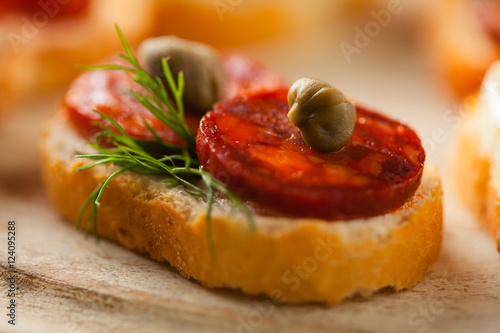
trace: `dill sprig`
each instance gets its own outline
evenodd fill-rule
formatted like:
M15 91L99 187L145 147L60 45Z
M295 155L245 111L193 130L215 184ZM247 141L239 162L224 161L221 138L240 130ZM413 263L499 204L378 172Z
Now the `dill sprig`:
M156 117L179 135L186 145L184 146L171 144L163 141L153 128L143 120L145 126L155 139L150 141L141 140L130 137L118 123L107 115L95 110L110 126L98 124L102 131L97 134L93 143L88 144L98 152L90 154L80 154L75 157L96 160L77 169L83 171L102 164L113 164L120 167L100 183L83 204L77 217L76 228L79 230L85 210L90 209L85 231L87 237L92 230L97 242L99 238L97 227L97 213L102 195L112 179L127 171L147 175L156 175L165 176L163 182L167 188L181 187L192 196L203 198L207 201L206 226L206 235L211 254L215 258L214 244L211 229L211 218L217 191L230 201L232 207L231 212L236 208L246 215L251 230L255 229L252 213L240 198L234 193L228 190L226 186L201 168L196 155L196 138L185 122L183 101L184 79L182 72L178 73L177 84L168 65L168 59L162 59L162 67L168 84L167 88L159 77L153 77L141 67L119 27L115 26L127 54L119 55L133 67L128 67L120 65L101 65L85 67L86 70L122 70L131 74L132 79L144 88L144 92L131 91L132 95ZM192 180L201 180L202 186L196 185ZM154 150L147 148L152 145L156 146ZM111 144L111 148L103 143ZM159 149L164 153L158 154Z
M120 28L116 25L116 29L126 54L118 55L127 62L133 66L131 67L116 64L106 65L84 66L80 67L85 70L122 70L132 74L132 79L145 89L145 92L141 92L131 91L131 94L136 98L157 118L179 135L191 153L195 153L196 149L196 136L190 129L185 122L184 113L183 94L185 85L183 71L179 72L176 83L169 67L167 58L162 59L161 63L168 85L169 90L174 98L172 103L169 93L160 77L154 77L142 68L132 50ZM145 123L150 132L151 128ZM155 139L160 139L156 134Z

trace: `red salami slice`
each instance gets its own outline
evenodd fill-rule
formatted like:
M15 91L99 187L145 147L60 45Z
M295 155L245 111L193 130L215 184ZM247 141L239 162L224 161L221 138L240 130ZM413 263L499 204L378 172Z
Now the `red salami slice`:
M417 134L407 126L374 112L358 106L356 126L350 143L341 151L333 153L323 153L310 148L303 140L298 129L292 126L288 119L287 89L272 92L263 92L237 98L220 103L202 119L197 137L197 150L202 166L231 189L257 203L287 216L308 217L336 220L375 216L393 211L400 207L413 195L420 183L425 157L425 153Z
M22 10L33 13L40 12L47 12L47 8L51 8L48 11L58 9L53 13L47 13L57 17L67 15L77 15L82 12L85 8L89 6L89 0L77 0L54 2L49 1L29 0L1 0L0 5L0 14L4 11L13 10Z
M92 124L103 121L100 116L92 111L97 110L106 114L118 122L130 136L141 139L152 140L154 138L142 121L143 118L167 143L183 144L181 138L169 128L152 115L147 109L130 94L130 90L141 91L141 87L130 78L128 74L121 71L93 71L84 73L74 81L66 94L63 102L68 112L70 119L83 136L89 139L100 130ZM227 78L227 97L229 98L241 93L266 89L275 89L285 84L281 77L258 63L248 58L234 53L225 52L221 55ZM187 112L186 121L189 127L196 133L201 116Z

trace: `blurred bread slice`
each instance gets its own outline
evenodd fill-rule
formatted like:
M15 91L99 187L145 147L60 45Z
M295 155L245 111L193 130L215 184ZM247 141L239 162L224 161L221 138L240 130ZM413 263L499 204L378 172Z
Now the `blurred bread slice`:
M474 212L484 226L496 239L500 252L500 62L495 62L484 79L481 91L477 103L470 116L465 118L459 131L452 163L455 175L455 183L461 197L470 210Z
M0 35L6 36L0 40L0 92L2 100L14 100L25 99L33 94L61 86L69 82L78 72L75 64L93 64L121 49L121 45L114 27L115 23L119 25L133 46L146 37L152 26L151 18L155 9L153 0L91 0L85 11L76 15L60 17L49 17L45 24L36 23L32 18L36 13L14 12L2 14L0 25ZM28 29L24 26L32 24Z
M182 38L203 42L218 47L231 47L273 38L292 37L297 34L301 34L319 29L326 19L327 8L331 8L334 4L328 0L305 1L301 0L264 0L242 1L212 0L159 0L157 4L154 35L174 34Z
M483 77L488 68L495 60L500 58L500 43L486 33L478 15L477 8L478 2L471 0L444 0L436 1L428 0L424 3L419 31L420 39L431 65L441 78L452 93L461 98L478 91Z

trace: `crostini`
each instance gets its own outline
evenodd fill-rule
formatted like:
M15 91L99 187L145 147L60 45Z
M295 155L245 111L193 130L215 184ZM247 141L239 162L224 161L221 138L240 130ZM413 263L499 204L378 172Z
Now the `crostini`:
M500 19L500 4L494 0L444 0L440 1L426 1L420 23L419 30L422 44L435 71L442 77L445 84L458 98L464 98L471 94L477 93L484 75L489 67L495 60L500 59L500 27L498 23Z
M479 220L496 239L500 251L500 164L500 156L498 152L500 141L499 133L500 123L500 62L495 62L485 77L479 97L471 114L464 118L458 132L452 164L454 168L456 185L460 196L470 209L475 213Z
M289 100L304 97L302 88L290 96L288 86L272 71L250 61L230 61L244 56L218 52L226 80L226 94L208 113L183 109L181 86L189 83L190 75L176 77L174 53L161 62L165 78L150 78L127 46L127 64L118 63L101 69L130 68L120 71L97 71L84 73L70 87L62 104L48 124L41 141L42 173L47 192L58 210L70 221L82 228L173 265L184 275L195 279L206 286L235 288L251 294L266 294L279 303L324 302L332 305L354 294L368 295L386 286L399 290L411 287L419 281L439 255L442 235L442 209L440 180L434 167L425 161L425 153L418 137L410 127L360 106L355 106L335 89L318 91L302 102L304 107L322 110L334 107L336 111L355 110L352 137L344 148L337 152L318 151L303 140L303 130L291 124L286 115L290 110ZM184 118L169 127L159 120L165 114ZM87 145L89 137L98 136L93 146ZM306 89L318 88L314 80ZM162 91L161 86L168 87L169 93ZM206 60L193 62L197 66Z

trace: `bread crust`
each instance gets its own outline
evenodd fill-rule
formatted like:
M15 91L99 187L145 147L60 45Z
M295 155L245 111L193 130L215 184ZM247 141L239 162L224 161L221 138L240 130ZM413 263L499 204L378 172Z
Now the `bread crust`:
M296 219L256 216L256 231L251 232L243 215L228 215L227 203L218 202L212 220L212 234L215 245L216 261L212 260L207 242L205 217L206 204L177 189L166 190L156 177L125 173L114 179L104 193L98 213L98 229L101 236L121 244L128 248L149 254L154 260L167 261L184 275L195 279L206 286L235 288L251 294L265 294L280 302L292 303L318 301L332 305L349 296L356 294L368 295L384 287L392 287L396 290L413 287L439 256L442 236L442 206L440 181L434 169L427 165L421 185L412 199L394 213L363 220L331 223L315 219ZM49 196L55 206L69 221L74 222L83 201L104 177L110 173L114 166L99 166L83 172L75 169L86 162L74 159L74 150L85 150L84 143L67 124L63 110L58 110L44 132L41 142L42 176Z

